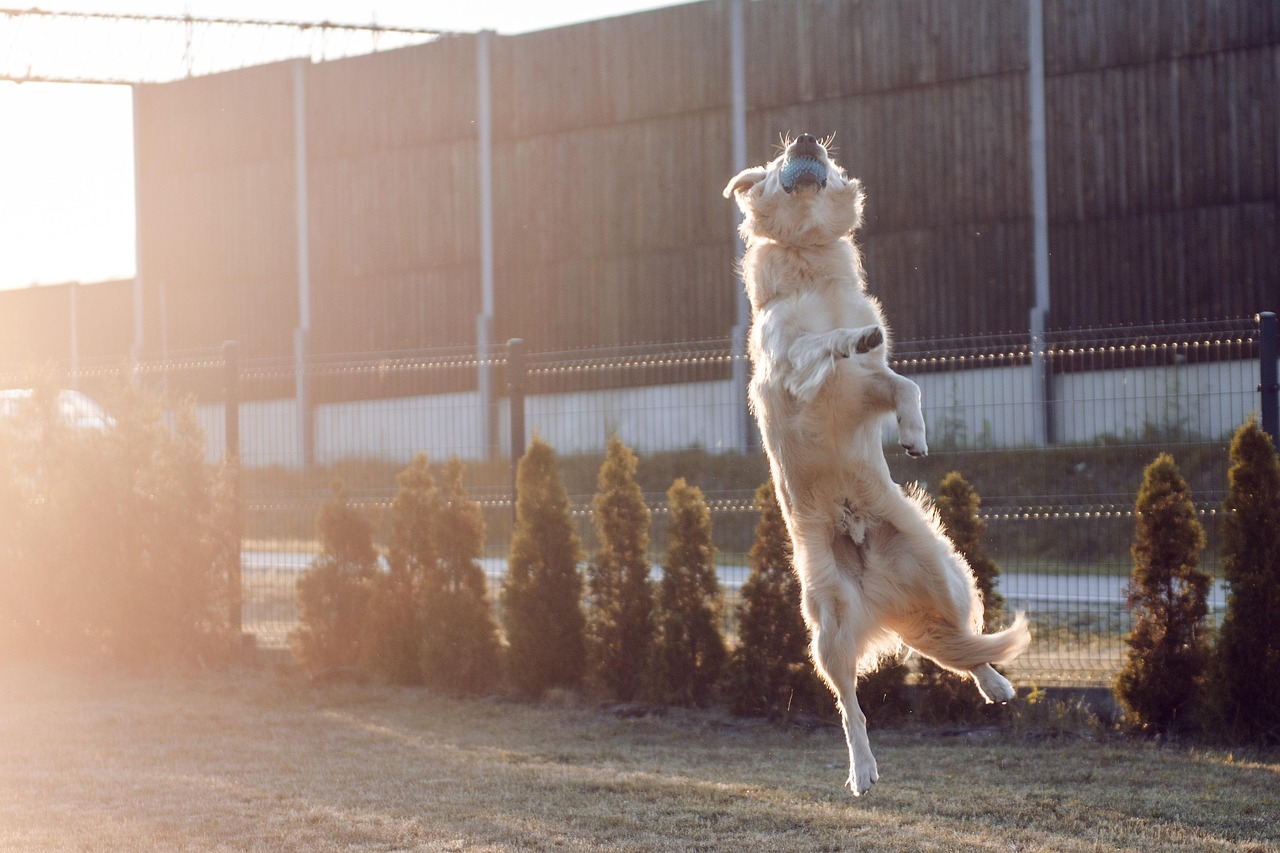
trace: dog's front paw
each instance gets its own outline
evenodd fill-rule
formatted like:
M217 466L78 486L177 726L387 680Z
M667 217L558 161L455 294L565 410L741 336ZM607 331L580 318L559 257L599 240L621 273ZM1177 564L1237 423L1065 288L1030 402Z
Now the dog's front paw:
M923 422L915 423L904 422L900 417L898 421L899 442L910 457L918 458L928 455L928 449Z
M834 353L840 357L849 357L856 354L861 355L872 351L884 343L884 333L879 325L871 325L865 327L839 330L835 333L839 336L833 346Z
M856 339L854 343L854 351L858 354L864 354L880 346L884 343L884 337L883 332L880 326L874 325L863 330Z

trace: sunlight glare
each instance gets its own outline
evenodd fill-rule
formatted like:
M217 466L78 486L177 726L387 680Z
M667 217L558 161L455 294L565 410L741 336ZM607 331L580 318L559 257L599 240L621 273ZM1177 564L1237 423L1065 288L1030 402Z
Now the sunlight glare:
M123 86L0 83L0 251L0 289L77 280L90 281L132 277L134 268L133 156L131 90Z

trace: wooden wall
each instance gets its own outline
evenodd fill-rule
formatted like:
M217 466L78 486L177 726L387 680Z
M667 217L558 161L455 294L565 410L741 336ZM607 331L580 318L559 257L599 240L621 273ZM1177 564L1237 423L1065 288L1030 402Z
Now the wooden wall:
M727 335L734 315L733 224L731 207L720 195L730 161L728 47L724 4L700 3L494 41L493 55L495 166L496 338L524 337L531 351L658 341L699 340Z
M307 145L310 209L313 350L323 353L372 352L475 342L475 316L480 311L476 123L476 66L474 37L445 39L420 50L397 50L307 67Z
M0 372L11 376L8 382L16 381L18 373L50 363L64 364L72 360L72 299L78 338L74 348L82 367L92 365L114 367L125 362L133 341L132 280L119 280L83 285L70 284L38 286L0 292L0 364L5 366Z
M491 41L495 264L495 340L523 336L533 351L726 338L735 320L734 208L719 195L731 172L729 2L709 1ZM1057 328L1237 316L1276 306L1280 184L1280 5L1271 0L1044 0L1053 326ZM869 218L860 237L870 281L902 340L1026 332L1032 297L1026 14L1023 0L760 0L746 3L748 160L764 162L783 132L836 133L837 157L867 185ZM327 354L475 345L480 300L476 36L464 35L385 53L305 66L313 353ZM173 351L241 339L245 358L289 358L298 321L293 112L294 62L137 89L142 264L148 353L158 353L162 320Z
M1280 4L1269 2L1186 0L1046 0L1046 45L1051 268L1054 325L1058 328L1247 316L1275 308L1280 290L1280 224L1277 220L1280 154Z
M293 63L279 63L226 74L193 78L169 84L135 87L135 139L138 180L140 271L144 293L144 345L147 356L160 357L165 323L170 351L216 346L230 338L240 339L245 352L259 357L292 352L292 333L297 315L294 144L292 100Z

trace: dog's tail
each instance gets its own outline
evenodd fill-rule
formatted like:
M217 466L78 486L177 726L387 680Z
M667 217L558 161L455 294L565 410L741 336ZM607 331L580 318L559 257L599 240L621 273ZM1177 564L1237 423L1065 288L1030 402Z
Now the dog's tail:
M1020 612L1015 617L1011 625L1000 631L987 634L978 634L956 630L936 622L927 626L921 632L907 641L920 652L946 668L959 671L968 671L983 664L1010 662L1024 652L1030 644L1031 637L1028 622L1024 614Z

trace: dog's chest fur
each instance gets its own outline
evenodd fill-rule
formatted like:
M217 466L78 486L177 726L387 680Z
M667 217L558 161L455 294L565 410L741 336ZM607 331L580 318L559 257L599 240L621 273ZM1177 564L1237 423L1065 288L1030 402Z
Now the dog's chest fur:
M747 251L743 264L748 298L756 315L779 299L802 299L806 310L803 319L814 325L805 327L807 331L823 331L843 325L862 324L878 321L878 313L868 305L859 271L856 251L849 239L840 239L822 247L792 247L769 241L752 245Z
M855 248L850 240L842 239L820 248L795 248L769 242L750 246L744 260L744 273L753 314L751 358L757 383L764 384L781 380L786 366L784 343L807 334L820 334L839 328L853 328L876 324L888 335L878 302L865 291Z

